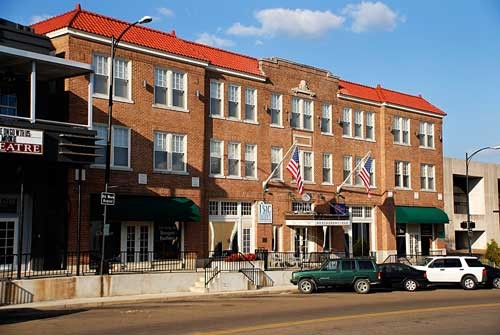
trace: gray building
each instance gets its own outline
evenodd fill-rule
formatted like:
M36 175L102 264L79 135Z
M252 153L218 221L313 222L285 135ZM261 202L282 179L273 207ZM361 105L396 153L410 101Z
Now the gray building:
M471 161L469 165L469 192L471 221L475 222L475 228L471 237L472 251L476 253L484 253L488 242L493 239L500 243L500 217L499 210L500 196L499 192L500 186L500 164L486 163ZM466 173L465 159L444 158L443 175L444 179L444 208L450 220L449 224L445 228L448 251L468 251L467 229L461 228L461 222L467 220Z

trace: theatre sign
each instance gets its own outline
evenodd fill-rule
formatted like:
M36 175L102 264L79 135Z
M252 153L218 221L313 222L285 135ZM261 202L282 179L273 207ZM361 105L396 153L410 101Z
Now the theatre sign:
M43 155L43 131L0 126L0 153L9 153L28 154Z

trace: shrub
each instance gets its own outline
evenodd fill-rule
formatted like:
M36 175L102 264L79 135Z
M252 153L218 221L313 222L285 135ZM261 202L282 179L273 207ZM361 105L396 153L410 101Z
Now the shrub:
M256 255L253 253L249 253L245 254L235 253L236 254L232 254L226 257L224 260L228 262L239 261L245 261L245 260L249 261L253 261L256 259Z
M486 260L487 259L491 262L495 263L496 266L500 265L500 247L499 247L497 242L493 239L488 243L487 244L487 248L485 256Z

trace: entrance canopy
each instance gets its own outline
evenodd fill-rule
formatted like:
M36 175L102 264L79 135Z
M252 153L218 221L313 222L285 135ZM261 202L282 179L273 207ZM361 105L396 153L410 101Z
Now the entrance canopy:
M109 216L113 219L127 221L156 221L170 219L177 221L190 222L199 222L201 218L199 207L190 199L183 197L137 196L130 195L116 195L115 205L108 206ZM91 201L91 217L94 219L102 219L103 207L100 203L100 194L93 194Z
M439 208L431 207L424 207L402 206L396 206L396 222L399 224L444 224L449 223L449 219L446 213Z

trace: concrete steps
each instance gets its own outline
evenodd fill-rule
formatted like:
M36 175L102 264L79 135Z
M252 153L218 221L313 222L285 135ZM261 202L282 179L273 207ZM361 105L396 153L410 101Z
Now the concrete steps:
M205 288L205 277L204 275L199 278L189 290L194 293L205 293L209 292L209 288Z

